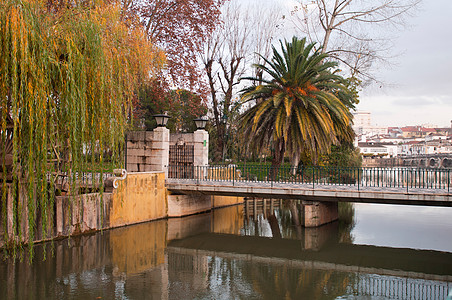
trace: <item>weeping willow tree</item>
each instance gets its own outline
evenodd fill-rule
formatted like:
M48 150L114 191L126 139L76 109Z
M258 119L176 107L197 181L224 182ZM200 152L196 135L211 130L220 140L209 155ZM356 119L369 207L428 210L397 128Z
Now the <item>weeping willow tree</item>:
M38 211L43 224L47 224L53 210L55 184L59 175L63 173L70 179L68 194L77 194L77 174L94 169L103 163L103 152L109 150L114 161L120 161L119 150L124 139L124 131L129 119L131 100L137 85L149 79L163 64L165 56L148 41L138 19L129 16L123 20L119 3L112 1L96 1L2 0L0 4L0 98L2 147L1 151L2 173L2 212L5 229L7 216L7 201L12 201L13 235L22 240L23 234L32 242L36 231L36 219ZM7 145L11 146L12 158L9 167ZM25 230L19 225L25 222Z

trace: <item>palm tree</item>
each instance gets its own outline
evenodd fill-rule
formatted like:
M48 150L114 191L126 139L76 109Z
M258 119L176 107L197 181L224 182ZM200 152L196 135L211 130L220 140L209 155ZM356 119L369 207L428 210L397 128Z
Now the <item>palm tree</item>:
M271 146L275 150L272 163L273 170L279 169L286 151L297 165L301 156L305 153L315 163L319 155L328 152L332 144L336 144L340 141L353 141L354 135L351 128L352 120L350 109L354 108L356 97L346 86L346 81L333 70L338 64L327 60L328 54L322 54L319 49L314 50L314 43L306 45L306 39L299 40L294 36L291 42L281 43L282 55L273 46L273 56L271 60L262 57L265 63L255 65L264 75L264 79L250 77L244 78L260 84L253 84L242 91L242 103L256 103L241 115L239 121L239 128L242 133L249 151L256 154L260 153Z

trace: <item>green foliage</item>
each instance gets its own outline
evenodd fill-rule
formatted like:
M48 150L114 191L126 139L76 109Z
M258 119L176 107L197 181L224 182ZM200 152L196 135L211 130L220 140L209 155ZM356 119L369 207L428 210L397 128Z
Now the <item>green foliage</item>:
M286 151L290 157L299 157L304 156L310 159L313 163L317 162L319 155L329 152L332 144L337 144L341 141L351 142L355 136L351 127L352 116L350 112L356 102L356 95L347 88L348 83L334 70L336 63L327 60L328 55L314 49L314 43L307 44L305 39L300 40L295 37L289 42L281 43L281 53L273 47L273 56L271 60L262 57L266 65L254 65L265 75L263 80L250 77L245 79L262 83L258 85L251 85L243 90L242 103L249 103L253 105L240 116L239 127L247 146L251 153L261 153L272 147L274 155L274 165L281 164Z
M359 149L355 148L352 144L347 143L343 143L339 146L333 145L331 146L331 150L328 154L321 156L319 164L322 165L328 166L347 167L362 167L362 157L360 153Z

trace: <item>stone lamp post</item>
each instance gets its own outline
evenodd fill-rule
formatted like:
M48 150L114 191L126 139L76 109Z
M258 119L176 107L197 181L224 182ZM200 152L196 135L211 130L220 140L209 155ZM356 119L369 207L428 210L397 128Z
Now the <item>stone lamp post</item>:
M166 125L170 117L166 114L158 114L153 116L155 117L157 123L157 127L153 131L152 148L151 161L151 171L165 171L165 176L167 177L168 168L167 167L169 163L169 150L170 132Z

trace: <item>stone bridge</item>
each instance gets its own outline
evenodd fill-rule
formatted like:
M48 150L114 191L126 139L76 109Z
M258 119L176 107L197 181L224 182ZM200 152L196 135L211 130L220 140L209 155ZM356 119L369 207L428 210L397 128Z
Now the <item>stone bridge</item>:
M435 168L448 169L452 169L452 154L434 154L430 155L425 155L413 156L401 157L402 165L409 167L409 166L423 168Z
M363 167L412 167L417 168L440 169L452 169L452 153L447 154L434 154L424 155L406 156L402 156L391 158L363 158Z

